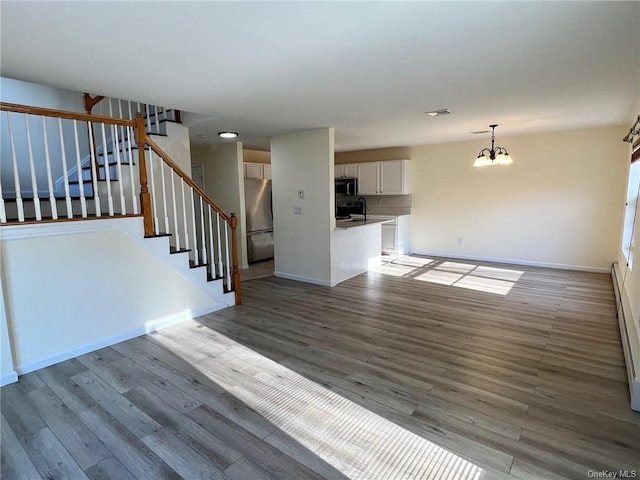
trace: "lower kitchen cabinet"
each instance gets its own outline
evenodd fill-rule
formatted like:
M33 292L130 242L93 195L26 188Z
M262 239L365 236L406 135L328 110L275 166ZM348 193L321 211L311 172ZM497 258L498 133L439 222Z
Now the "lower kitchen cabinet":
M381 249L384 254L397 256L404 255L409 253L409 239L410 215L403 215L392 218L392 220L386 223L382 224L382 230Z

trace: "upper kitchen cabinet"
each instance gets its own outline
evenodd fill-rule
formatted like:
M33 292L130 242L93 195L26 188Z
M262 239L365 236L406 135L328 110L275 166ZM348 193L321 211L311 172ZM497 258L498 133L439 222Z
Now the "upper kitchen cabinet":
M410 193L407 179L408 173L407 160L399 160L395 161L390 161L374 162L357 164L358 170L358 195L397 195Z
M271 164L251 163L246 162L244 165L244 178L253 179L271 179Z
M348 177L358 177L358 164L342 164L340 165L334 165L334 174L335 178Z

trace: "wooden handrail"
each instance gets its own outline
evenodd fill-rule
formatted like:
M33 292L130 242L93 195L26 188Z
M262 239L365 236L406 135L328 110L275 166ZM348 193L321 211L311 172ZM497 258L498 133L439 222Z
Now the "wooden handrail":
M90 115L82 113L64 111L52 109L0 102L0 110L18 113L37 115L59 118L84 121L88 122L109 124L121 126L133 127L137 126L135 120L128 120L102 116Z
M169 157L158 145L145 134L145 138L144 142L153 150L155 154L162 158L166 164L167 164L199 195L231 226L232 224L231 216L227 215L200 187Z

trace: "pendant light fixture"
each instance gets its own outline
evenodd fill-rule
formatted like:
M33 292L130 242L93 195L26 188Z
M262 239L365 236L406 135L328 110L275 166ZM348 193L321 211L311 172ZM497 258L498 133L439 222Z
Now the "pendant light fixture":
M475 167L481 167L495 165L508 165L513 163L512 158L504 147L495 147L495 128L499 125L494 124L489 126L492 128L491 148L485 148L480 151L473 165Z

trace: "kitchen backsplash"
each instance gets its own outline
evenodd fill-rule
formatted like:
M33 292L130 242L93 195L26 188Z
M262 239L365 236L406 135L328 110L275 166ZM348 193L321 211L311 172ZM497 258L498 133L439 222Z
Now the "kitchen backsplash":
M364 196L367 202L367 213L371 215L400 215L411 214L412 198L411 193L406 195L372 195Z

